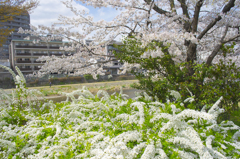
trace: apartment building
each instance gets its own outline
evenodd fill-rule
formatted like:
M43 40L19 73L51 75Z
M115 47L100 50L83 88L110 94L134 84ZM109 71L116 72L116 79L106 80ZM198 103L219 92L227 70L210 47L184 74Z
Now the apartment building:
M114 41L112 41L106 45L102 45L102 49L106 54L107 55L109 56L108 60L112 60L111 62L111 66L104 66L103 69L106 70L106 74L110 74L115 75L117 74L119 69L122 67L122 62L121 64L115 56L114 57L113 51L118 51L118 49L113 46L116 45L124 45L121 42L113 40ZM84 44L88 46L90 42L91 43L95 41L91 40L86 40L85 39ZM105 60L105 58L102 58L98 59L99 62L103 60Z
M26 14L14 17L13 20L13 21L2 22L0 23L0 27L5 28L14 29L13 33L12 34L8 36L6 43L1 47L0 48L0 59L9 59L9 44L10 44L12 39L16 39L18 40L26 38L26 37L30 35L24 34L20 34L19 35L18 30L21 26L24 30L26 29L30 29L30 16L27 12Z
M117 74L119 69L122 67L122 62L121 64L115 56L114 57L113 51L118 51L118 49L113 46L114 44L117 45L124 45L121 42L117 41L111 41L111 43L109 43L106 47L106 53L108 56L112 56L108 58L110 59L108 60L113 60L111 61L112 65L112 66L107 67L103 67L103 69L107 71L108 73L113 75Z
M34 72L39 70L44 63L37 61L36 61L39 57L44 56L53 56L51 55L57 56L61 56L66 55L64 56L69 56L75 53L77 51L66 51L58 49L62 46L68 45L68 42L58 41L52 41L47 43L43 41L39 41L38 43L33 42L35 41L39 38L33 37L29 37L28 39L20 40L13 39L11 42L9 46L10 61L10 65L12 69L15 69L15 65L16 66L21 70L23 74L31 74Z

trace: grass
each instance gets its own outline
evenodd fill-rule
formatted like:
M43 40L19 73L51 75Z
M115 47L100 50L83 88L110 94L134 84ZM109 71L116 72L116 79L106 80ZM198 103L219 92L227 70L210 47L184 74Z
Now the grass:
M236 125L240 126L240 120L239 116L240 112L240 108L238 111L233 112L230 116L230 121L233 121Z
M124 81L113 81L105 82L87 83L75 84L57 85L48 86L34 87L28 87L28 89L35 89L39 91L45 96L58 96L62 94L59 92L68 92L68 93L78 89L80 89L84 86L86 86L92 93L96 93L98 90L115 91L119 91L121 87L126 89L130 89L132 84L138 81L136 80L128 80ZM9 93L11 93L11 89L7 89L5 90Z

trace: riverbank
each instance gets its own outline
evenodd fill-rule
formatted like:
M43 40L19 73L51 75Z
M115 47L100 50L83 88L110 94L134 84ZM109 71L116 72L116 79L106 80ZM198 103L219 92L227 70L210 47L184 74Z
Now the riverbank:
M45 98L50 98L56 96L61 96L61 93L59 92L66 92L68 93L78 89L80 89L85 86L86 87L93 93L95 93L99 90L104 90L112 92L118 92L122 86L123 89L131 89L131 85L138 82L138 80L124 80L122 81L110 81L104 82L86 83L73 84L59 85L46 86L34 87L28 87L28 89L33 89L37 90L41 92ZM4 89L5 92L9 94L15 89Z

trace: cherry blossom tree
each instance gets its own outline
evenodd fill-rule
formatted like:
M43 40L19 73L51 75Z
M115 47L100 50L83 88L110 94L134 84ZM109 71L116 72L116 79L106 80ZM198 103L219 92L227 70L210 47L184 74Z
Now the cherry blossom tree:
M51 67L48 67L49 70L60 68L67 70L73 70L79 74L87 73L91 72L93 74L100 73L103 65L106 65L109 58L101 47L120 36L125 36L134 35L141 40L143 46L154 40L172 44L169 48L169 54L174 55L173 61L184 61L189 62L188 66L189 75L194 75L193 63L202 59L210 66L215 57L219 54L222 44L230 44L234 41L238 42L240 24L239 9L240 2L235 0L145 0L125 0L121 1L107 0L102 1L90 0L76 0L86 5L98 8L111 7L121 11L113 20L109 22L102 20L98 21L94 21L92 17L84 10L78 10L72 5L72 1L67 1L63 2L78 18L70 18L63 15L59 15L59 24L71 27L56 27L56 24L51 27L42 26L32 27L32 31L25 31L21 30L20 32L30 33L34 35L41 36L47 34L52 35L41 39L46 41L58 38L65 38L71 41L71 46L62 48L66 50L71 50L78 48L78 53L70 57L59 58L53 57L41 58L41 60L51 63ZM158 49L154 51L146 52L142 57L155 56L162 56L162 51ZM86 38L94 40L94 45L85 46L82 40ZM69 29L73 27L81 27L82 32L73 32ZM47 72L47 67L43 67L42 71ZM239 45L237 45L235 50L239 51ZM66 67L58 67L63 64Z
M240 1L236 0L141 0L74 0L74 2L80 2L88 6L92 6L96 8L102 8L111 7L119 11L120 10L119 14L111 21L94 21L92 17L84 10L77 10L74 6L72 0L62 2L77 16L74 18L70 18L63 15L59 15L59 22L50 27L44 26L32 27L32 30L20 30L20 33L29 33L36 36L40 36L41 40L48 41L56 39L68 39L71 45L61 47L61 49L68 50L78 50L78 52L72 56L54 57L41 57L39 61L46 61L46 63L38 73L43 74L54 72L65 73L73 72L76 74L83 74L90 73L96 78L97 74L104 74L103 66L107 66L111 65L112 55L106 53L105 47L115 39L132 37L142 44L137 47L144 48L154 41L159 43L152 49L146 49L141 54L140 59L144 59L168 56L167 61L170 65L175 65L186 62L179 69L187 69L185 76L192 77L196 72L195 65L204 62L207 66L211 66L215 59L216 63L220 59L228 59L228 57L221 58L222 53L221 48L225 45L234 45L234 49L235 53L232 57L237 60L239 52L239 41L240 35L239 31L240 25L240 14L239 16ZM173 71L167 72L159 66L154 71L157 76L166 76ZM139 67L139 63L133 63L125 62L122 73L134 67ZM83 39L93 39L92 43L85 44ZM202 79L196 83L202 85L205 79ZM80 31L70 31L74 28L81 28ZM130 45L126 41L125 46ZM52 35L48 36L41 37L44 35Z

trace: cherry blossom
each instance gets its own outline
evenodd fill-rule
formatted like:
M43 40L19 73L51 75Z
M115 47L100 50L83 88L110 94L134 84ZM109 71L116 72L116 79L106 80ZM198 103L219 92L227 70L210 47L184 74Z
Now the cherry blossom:
M20 29L19 33L29 33L36 36L41 36L41 40L48 41L55 39L67 39L72 44L67 47L60 48L66 50L78 49L77 53L68 57L43 57L38 60L42 61L46 61L46 65L44 65L39 73L48 73L52 71L63 73L75 72L75 74L81 74L90 73L96 77L94 74L104 74L102 67L111 65L112 55L106 54L106 46L114 40L131 35L133 35L141 41L143 47L153 40L165 42L163 44L171 44L169 50L169 54L174 56L173 60L177 62L204 62L210 65L217 56L221 54L220 48L224 44L228 44L237 43L234 49L236 54L239 53L239 41L240 35L239 31L240 25L240 17L239 12L240 2L237 0L162 0L90 0L73 0L79 2L87 6L95 7L96 9L110 7L119 11L119 14L111 21L100 20L95 22L92 16L84 10L79 10L75 8L71 0L62 2L77 16L72 18L61 15L59 17L59 22L50 27L44 26L32 27L32 30L25 30ZM157 49L153 51L148 51L143 54L142 58L163 56L161 49ZM94 41L89 44L84 44L84 39L90 39ZM134 67L134 65L130 66L126 62L126 67L123 67L124 70ZM71 31L72 28L81 28L81 32ZM194 73L189 67L190 75ZM43 37L43 35L52 35ZM235 55L234 59L239 55Z

